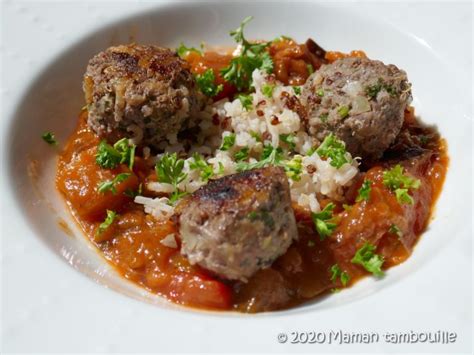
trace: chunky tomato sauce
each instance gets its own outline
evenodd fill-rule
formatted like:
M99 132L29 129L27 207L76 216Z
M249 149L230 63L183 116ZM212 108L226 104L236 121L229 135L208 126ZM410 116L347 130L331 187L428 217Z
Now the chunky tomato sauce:
M144 212L143 207L134 203L127 191L134 191L143 186L143 196L157 197L146 189L146 182L156 179L153 164L136 155L133 171L123 164L114 169L100 169L95 160L99 138L87 128L87 111L81 113L76 130L69 139L59 158L56 183L86 235L108 261L124 277L178 304L206 309L235 310L246 312L268 311L288 308L315 298L329 291L343 287L340 280L331 281L330 267L336 263L350 275L349 286L368 273L362 267L350 262L356 252L367 241L376 246L376 252L384 257L383 268L388 268L404 261L410 254L418 238L427 226L433 207L442 187L448 164L445 143L432 128L427 128L419 124L412 111L408 110L400 138L379 163L361 168L363 172L346 194L346 200L336 205L338 225L334 233L323 241L319 240L308 212L295 209L300 238L269 268L259 271L246 283L221 281L196 265L192 265L179 253L179 243L177 248L165 246L161 241L176 230L172 222L160 223ZM300 46L290 40L272 46L270 50L275 61L276 75L284 82L297 85L302 84L309 74L307 66L309 62ZM394 195L382 184L382 171L396 164L402 164L411 175L421 180L421 187L413 193L414 205L400 205ZM209 52L202 55L191 53L187 59L195 73L201 73L211 67L215 72L217 82L226 84L221 97L234 95L236 89L224 82L219 71L231 61L231 55ZM99 193L96 186L124 171L132 176L118 184L116 192ZM373 182L369 201L355 202L357 191L365 178L369 178ZM114 210L119 215L103 233L97 233L99 226L104 220L107 210ZM331 61L342 55L335 52L327 52L326 59ZM389 230L392 223L400 227L401 237ZM355 52L349 55L362 56L363 52Z

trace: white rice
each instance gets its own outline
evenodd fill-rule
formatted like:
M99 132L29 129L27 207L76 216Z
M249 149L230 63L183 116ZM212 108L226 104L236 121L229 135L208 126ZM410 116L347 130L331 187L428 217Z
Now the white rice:
M253 74L253 85L256 91L252 95L252 109L245 111L239 98L232 101L224 100L209 104L200 114L200 132L196 145L192 146L185 161L184 172L188 175L179 185L180 190L192 193L208 182L202 180L199 171L190 169L190 164L195 160L191 157L195 151L202 154L207 163L214 167L213 179L238 172L234 154L242 148L249 148L249 163L256 162L261 155L265 144L271 144L274 148L282 147L284 152L284 162L300 158L303 169L298 181L289 178L292 201L308 211L319 212L320 206L317 196L322 196L335 200L342 200L344 189L351 185L353 179L358 173L358 162L347 153L350 163L346 163L338 169L330 164L330 159L324 160L315 152L308 156L308 151L319 143L305 132L299 115L285 106L285 102L282 98L282 93L286 92L291 96L295 95L293 87L281 84L272 77L255 70ZM174 211L167 198L148 198L137 195L135 202L145 205L145 211L160 219L168 219ZM172 185L152 181L147 187L151 190L162 193L169 193L173 191ZM184 152L184 148L174 137L168 137L168 145L164 146L165 152ZM282 133L294 136L295 152L287 152L287 145L279 140ZM235 144L227 152L219 149L225 137L235 133ZM263 85L275 85L271 99L266 96L262 92ZM215 125L216 117L221 122L226 119L228 123L224 129L221 124ZM264 142L254 137L265 137ZM278 124L272 124L276 117L278 118ZM159 154L157 160L163 155Z

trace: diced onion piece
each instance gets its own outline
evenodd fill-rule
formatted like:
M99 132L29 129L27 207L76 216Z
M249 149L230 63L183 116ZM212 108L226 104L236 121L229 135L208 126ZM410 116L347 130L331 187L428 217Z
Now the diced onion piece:
M175 237L176 236L172 233L171 233L161 240L160 243L170 248L177 248L177 243Z
M366 112L370 112L371 108L370 104L367 98L363 96L358 96L353 100L352 105L351 114L358 114Z

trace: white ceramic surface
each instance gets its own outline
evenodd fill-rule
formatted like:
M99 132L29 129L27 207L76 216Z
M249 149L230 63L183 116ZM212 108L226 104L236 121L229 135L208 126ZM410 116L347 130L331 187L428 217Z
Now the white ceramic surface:
M112 2L22 3L4 1L3 5L2 82L2 142L2 338L4 351L134 351L364 351L439 351L451 353L468 350L471 342L472 226L472 33L472 13L468 4L392 3L235 3L160 3ZM284 34L303 40L311 36L327 49L341 50L362 49L371 57L396 64L407 71L413 84L414 105L425 122L437 124L448 143L451 162L447 179L433 221L408 261L389 271L383 280L366 279L348 290L289 311L251 316L228 313L197 312L172 305L119 278L88 244L72 222L54 186L55 151L43 143L40 134L51 129L63 143L73 128L82 103L81 78L89 57L110 45L132 41L175 46L181 42L197 45L203 40L212 44L232 43L228 34L248 14L256 17L248 27L248 37L271 38ZM362 345L315 344L311 345L279 344L276 337L279 332L304 331L376 331L381 335L388 331L425 331L446 330L458 333L457 341L452 345L414 344L391 345L384 342ZM67 234L58 225L59 220L66 221L72 232Z

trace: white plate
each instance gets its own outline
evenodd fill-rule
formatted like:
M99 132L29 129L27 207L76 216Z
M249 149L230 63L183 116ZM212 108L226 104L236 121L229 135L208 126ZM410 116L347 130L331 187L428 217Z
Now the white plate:
M150 4L95 2L42 4L5 2L3 18L7 32L1 51L4 64L2 132L2 297L2 329L3 351L22 351L134 351L356 351L443 351L451 353L469 350L471 338L471 269L472 113L470 91L472 39L469 35L472 19L469 4L341 3L228 3ZM448 142L451 162L444 189L433 221L408 261L389 271L383 280L366 279L348 290L289 311L252 316L227 313L200 312L171 305L118 277L93 250L74 226L54 186L55 151L40 141L42 131L52 130L63 143L72 130L82 103L81 78L88 60L95 53L111 45L131 41L175 46L181 42L197 45L203 40L213 44L231 43L228 34L247 14L256 17L247 30L251 38L272 38L285 33L301 41L311 36L326 49L346 51L363 48L370 57L396 64L407 71L414 87L414 105L425 122L437 124ZM329 332L340 330L350 332L379 332L379 343L342 345L332 343L299 345L277 342L277 333L284 332L291 338L291 331ZM430 344L386 344L385 332L422 332L439 330L457 333L456 342L448 345ZM58 227L58 219L67 221L73 236Z

